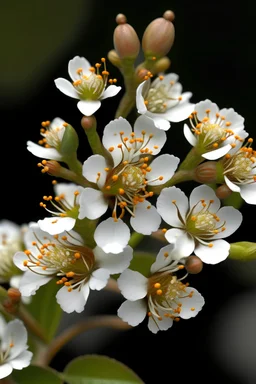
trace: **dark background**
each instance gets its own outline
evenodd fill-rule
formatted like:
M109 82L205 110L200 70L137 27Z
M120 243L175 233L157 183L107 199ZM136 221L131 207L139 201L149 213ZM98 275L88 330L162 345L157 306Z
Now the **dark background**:
M0 5L1 19L0 32L1 40L0 86L1 152L1 218L11 220L19 224L37 220L45 215L39 206L42 196L51 192L51 177L41 174L37 166L38 160L26 150L26 140L38 141L41 122L59 116L76 128L80 138L79 157L83 162L91 153L80 125L81 115L76 106L76 101L62 94L54 85L54 79L61 77L68 78L67 66L70 59L77 55L86 57L91 63L95 63L113 47L113 33L115 26L115 15L123 12L141 39L145 27L154 19L161 16L166 9L172 9L176 15L175 23L176 35L175 42L169 56L172 61L170 70L179 74L184 91L193 91L193 103L208 98L222 107L232 107L245 118L246 130L255 138L254 77L255 60L254 55L255 38L252 1L211 1L161 0L149 3L132 0L123 3L79 0L33 1L11 1L3 0ZM148 330L145 323L127 332L107 331L92 332L77 339L63 350L51 364L61 371L72 357L87 353L100 353L116 358L129 366L147 383L171 383L177 380L181 383L193 382L202 383L252 384L256 383L256 311L256 266L254 262L247 263L229 260L214 266L205 265L201 275L189 277L190 284L199 290L207 302L197 318L175 324L170 330L153 335ZM97 313L115 313L123 299L118 295L101 292L97 295L91 294L86 312L80 316L64 316L62 327L82 316ZM190 148L182 133L183 123L178 123L170 129L164 150L183 159ZM245 219L238 231L231 237L230 241L255 241L254 206L244 205L241 209ZM96 115L100 132L108 122L114 118L114 112L121 97L122 93L114 98L105 100ZM122 77L116 68L109 64L108 69L122 86ZM180 186L186 192L191 191L191 185ZM153 243L157 250L160 244Z

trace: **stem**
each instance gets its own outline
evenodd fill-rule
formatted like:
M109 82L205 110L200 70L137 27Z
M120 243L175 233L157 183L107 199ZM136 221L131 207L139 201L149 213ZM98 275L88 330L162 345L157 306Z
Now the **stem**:
M41 360L39 365L43 366L47 366L62 347L78 335L90 330L93 329L104 327L115 329L124 330L130 329L131 327L130 325L124 322L116 316L110 315L104 315L100 316L94 316L87 320L77 323L70 327L65 330L49 344L44 356L41 356Z
M205 160L201 155L197 152L195 147L193 147L187 155L186 157L180 165L178 169L178 171L185 170L193 170L194 168Z
M116 111L115 118L122 116L123 118L127 117L133 108L135 104L136 98L136 90L137 86L135 77L134 60L132 59L123 59L122 62L122 74L124 79L125 89L125 93L122 98Z
M12 380L11 376L7 376L9 377L6 377L2 379L1 379L0 383L1 381L1 384L14 384L16 383Z
M120 289L119 288L116 280L112 278L110 278L105 288L107 290L112 291L118 293L120 293Z
M133 232L131 236L128 244L134 249L135 248L136 248L143 239L144 237L144 235L136 232Z
M35 318L31 316L31 315L25 308L21 303L20 305L17 314L17 315L24 323L30 332L31 332L36 336L42 341L47 344L48 342L47 338L44 333L40 325L35 319Z
M106 157L106 152L103 146L100 138L97 132L97 127L95 123L95 126L93 126L87 129L84 129L85 132L90 146L92 150L93 154L98 154L104 156L102 157Z
M169 181L168 180L165 184L157 186L154 187L154 186L148 188L149 190L154 192L154 194L160 194L163 188L170 187L182 182L193 180L194 180L194 171L192 170L178 170Z

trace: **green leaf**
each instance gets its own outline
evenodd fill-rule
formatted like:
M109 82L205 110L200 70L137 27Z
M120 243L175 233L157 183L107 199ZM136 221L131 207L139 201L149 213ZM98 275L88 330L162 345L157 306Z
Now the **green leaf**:
M130 264L129 269L140 272L142 274L147 277L150 275L150 271L151 265L155 262L156 258L157 257L153 254L151 254L148 252L138 251L140 252L134 252L134 256Z
M59 375L58 372L50 368L46 368L30 365L29 367L25 368L22 370L14 370L11 376L17 384L52 384L62 384L62 380Z
M34 296L32 296L32 302L27 305L27 310L31 313L41 326L43 330L48 341L51 341L55 334L58 328L62 314L62 310L56 300L56 293L59 288L60 287L56 284L56 280L53 280L38 289L38 290Z
M70 362L65 369L62 375L63 379L69 384L143 384L143 382L132 370L122 363L112 358L106 356L92 355L88 355L79 357Z

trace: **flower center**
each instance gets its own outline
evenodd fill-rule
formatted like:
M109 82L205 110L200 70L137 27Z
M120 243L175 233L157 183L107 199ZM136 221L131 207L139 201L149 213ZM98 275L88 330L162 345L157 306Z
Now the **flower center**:
M253 141L253 139L248 139L247 143L236 153L233 155L227 154L223 160L224 168L224 174L232 181L239 184L248 184L252 183L256 181L256 176L254 170L256 166L256 156L255 158L256 152L251 148L251 144Z
M14 346L13 342L11 342L6 346L5 344L4 349L1 344L0 347L0 365L5 363L5 362L8 358L10 354L11 348L15 347Z
M40 132L43 137L44 138L40 140L39 139L38 144L43 146L46 148L54 148L58 150L60 150L60 148L65 130L65 127L69 124L65 123L62 123L64 124L60 127L55 127L51 126L50 121L45 121L41 123L42 127L40 131ZM49 129L46 128L49 127Z
M59 238L58 235L54 236L56 241L50 241L43 243L36 238L37 241L32 242L32 245L37 247L39 254L35 255L30 250L26 250L25 253L29 258L24 262L24 266L26 266L33 272L44 275L61 277L56 284L63 284L68 287L70 292L73 288L78 288L87 282L95 266L95 260L94 255L91 249L87 247L74 245L68 241L66 235Z
M168 109L173 107L178 104L180 100L182 100L181 96L177 97L173 91L173 87L176 82L172 81L168 84L160 84L164 77L159 75L157 82L153 85L155 86L150 87L144 99L145 104L148 110L153 113L165 113Z
M98 100L104 91L107 85L108 81L112 84L112 83L116 83L116 79L108 79L109 73L106 68L106 61L104 57L101 60L104 66L104 70L100 73L101 64L96 62L95 67L91 67L87 73L84 73L82 68L77 68L77 74L79 75L79 79L74 81L73 84L78 94L80 99L85 100Z

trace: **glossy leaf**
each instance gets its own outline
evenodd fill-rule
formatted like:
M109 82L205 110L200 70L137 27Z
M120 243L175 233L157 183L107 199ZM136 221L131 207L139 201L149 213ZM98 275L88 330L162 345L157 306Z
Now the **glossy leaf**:
M13 370L13 372L11 376L17 384L36 384L62 384L62 380L60 377L58 372L52 369L48 368L46 368L30 365L30 366L21 370Z

